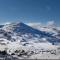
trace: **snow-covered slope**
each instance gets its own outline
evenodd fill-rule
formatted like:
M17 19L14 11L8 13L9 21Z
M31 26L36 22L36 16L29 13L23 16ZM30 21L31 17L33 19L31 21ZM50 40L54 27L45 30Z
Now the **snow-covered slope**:
M21 57L22 54L24 56L22 57L23 59L25 55L26 59L29 55L31 59L33 57L31 55L35 56L35 54L38 54L38 56L41 51L43 55L44 51L45 53L49 52L49 55L54 54L56 54L56 51L60 45L59 46L60 42L60 34L59 36L60 32L60 29L58 27L54 26L53 27L51 26L47 26L39 24L41 23L37 24L36 23L34 24L30 24L32 25L21 23L23 22L18 22L14 23L6 24L4 26L0 28L0 46L2 46L0 49L0 51L4 51L3 50L7 51L7 53L11 55L12 54L16 55L17 56Z
M28 25L41 31L44 31L49 33L53 35L51 36L54 36L60 39L60 27L56 26L54 23L50 22L47 22L49 23L42 25L44 24L38 23L30 23L26 24Z
M57 35L60 35L58 34L59 30L56 28L54 27L51 28L51 25L50 28L49 27L44 27L44 26L36 26L39 27L39 29L36 28L33 28L34 27L29 26L21 22L20 23L11 23L11 24L7 24L7 25L5 25L2 29L2 30L6 31L8 35L11 35L12 36L13 35L13 36L19 36L19 37L22 37L22 40L26 41L26 40L29 41L29 40L36 40L37 39L37 42L38 40L40 41L43 38L47 39L47 41L49 41L49 42L54 44L54 43L57 43L60 42L60 39L57 37ZM37 38L35 39L35 38Z

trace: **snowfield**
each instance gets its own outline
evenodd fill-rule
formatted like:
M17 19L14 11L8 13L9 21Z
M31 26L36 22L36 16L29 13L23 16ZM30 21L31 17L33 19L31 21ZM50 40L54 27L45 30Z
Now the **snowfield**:
M5 58L3 60L6 58L6 59L10 60L9 59L13 60L28 59L60 59L60 34L59 36L60 32L60 29L56 28L58 27L52 26L54 27L48 26L41 26L38 24L36 24L37 28L35 28L35 26L31 24L31 26L29 26L23 23L10 23L12 24L8 24L4 25L1 29L0 27L0 58ZM38 28L39 26L39 30Z
M20 42L14 41L16 42L9 42L7 45L7 41L4 40L6 45L1 45L0 43L0 51L7 51L8 54L13 56L14 57L18 58L19 59L60 59L60 49L57 48L60 48L60 46L52 45L53 44L46 42L48 43L39 43L41 42L38 43L30 42L25 46L24 47L21 43L20 45ZM21 42L24 44L26 43ZM1 46L2 46L2 47L1 48ZM52 56L53 56L53 57L52 58Z

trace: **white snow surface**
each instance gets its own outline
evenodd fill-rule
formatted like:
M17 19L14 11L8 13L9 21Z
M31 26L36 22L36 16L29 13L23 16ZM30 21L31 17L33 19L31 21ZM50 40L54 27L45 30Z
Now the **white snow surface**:
M16 40L14 41L13 42L9 40L4 37L0 38L0 51L5 51L3 50L7 51L7 53L11 55L12 54L12 53L16 54L11 56L13 56L17 57L19 59L60 59L60 45L53 45L49 42L48 42L46 38L41 38L41 39L33 37L32 39L27 39L28 37L28 35L26 34L21 36L17 36L15 32L12 36L11 34L12 41L14 39ZM57 32L60 31L60 28L59 27L55 27L54 24L52 28L52 26L47 26L48 25L44 26L46 25L41 25L41 23L36 23L38 24L34 23L35 24L32 23L27 25L31 26L32 26L32 27L41 31L50 32L48 33L53 33L53 36L60 34ZM2 29L7 32L14 32L12 31L14 26L15 25L17 25L13 23L11 24L6 24ZM27 40L25 41L22 42L23 37L24 38ZM17 56L20 54L22 54L22 56ZM1 33L0 36L3 36ZM39 42L39 40L41 41L43 42ZM24 52L21 51L25 50L24 51ZM14 52L17 51L19 52ZM51 25L51 21L50 24ZM52 23L53 25L53 22ZM39 37L39 36L38 35L38 37ZM29 40L29 41L28 42L28 40ZM25 53L25 54L24 55L24 53ZM53 57L52 58L52 56L53 56Z

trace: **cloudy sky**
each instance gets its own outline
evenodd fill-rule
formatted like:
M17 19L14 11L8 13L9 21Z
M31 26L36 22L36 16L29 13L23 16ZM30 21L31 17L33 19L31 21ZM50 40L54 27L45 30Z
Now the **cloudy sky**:
M0 23L9 22L21 21L22 22L39 22L46 23L48 21L55 21L57 25L60 25L60 0L0 0Z

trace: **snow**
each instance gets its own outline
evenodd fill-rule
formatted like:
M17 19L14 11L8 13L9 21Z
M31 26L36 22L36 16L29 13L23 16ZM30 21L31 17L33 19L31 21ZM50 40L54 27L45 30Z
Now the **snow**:
M5 50L3 49L7 50L7 53L11 55L13 53L15 53L16 55L17 58L22 59L26 58L29 59L52 59L50 58L55 59L58 59L60 57L60 53L59 55L55 55L50 53L45 52L48 50L57 50L57 46L53 45L52 44L48 42L44 43L39 43L41 42L37 43L34 43L34 41L29 41L27 45L25 46L22 45L23 42L17 42L19 41L11 42L10 42L7 44L8 40L4 39L3 38L4 41L2 42L6 41L5 42L6 45L0 45L0 50L3 51ZM24 55L21 57L19 57L17 56L23 49L25 52L28 52L28 55ZM19 52L16 54L15 52L16 50L20 51L19 50L21 51ZM35 52L31 54L31 51ZM46 51L44 52L42 54L42 51ZM28 56L29 54L29 58ZM0 40L1 40L1 39L0 38ZM44 38L44 40L45 40L45 39ZM25 43L26 43L26 42L25 41ZM2 46L2 47L1 48L1 46ZM59 51L60 51L60 50L59 49ZM41 51L41 52L40 53L40 51ZM57 52L57 54L58 54L58 53ZM53 58L52 57L53 55Z
M7 53L11 54L15 52L13 51L20 50L18 49L22 50L19 48L21 48L20 44L16 42L12 42L8 44L7 47L8 48Z
M59 44L55 45L51 45L53 44L47 40L47 35L48 36L47 34L45 38L45 34L41 39L40 36L41 35L34 33L36 32L33 33L32 31L36 31L35 29L37 29L37 31L44 32L46 33L53 34L50 36L56 37L56 35L58 35L59 30L60 32L60 28L58 27L53 26L51 29L51 26L50 27L45 25L46 26L42 25L40 24L42 23L39 23L35 24L37 23L33 24L31 23L32 28L31 26L31 28L28 26L27 25L27 30L25 29L25 30L22 29L26 27L26 25L22 23L23 27L21 27L21 24L15 23L10 23L12 24L7 24L3 26L5 27L1 28L3 31L4 32L0 33L0 51L7 51L8 54L19 59L60 59L60 49L57 48L60 48L60 45ZM19 31L18 33L14 32L14 30L17 26ZM7 35L11 36L11 39L7 39L8 37L9 36L4 36L4 33L7 33ZM53 25L54 22L49 22L49 26L50 25ZM29 33L26 31L29 30L30 28L30 32ZM23 31L20 32L20 27ZM24 34L20 33L22 32L26 32ZM16 55L11 55L14 53ZM48 37L48 38L52 38L53 37ZM41 37L43 35L42 33ZM57 30L54 30L55 29ZM33 36L34 35L36 36Z

